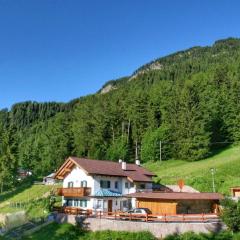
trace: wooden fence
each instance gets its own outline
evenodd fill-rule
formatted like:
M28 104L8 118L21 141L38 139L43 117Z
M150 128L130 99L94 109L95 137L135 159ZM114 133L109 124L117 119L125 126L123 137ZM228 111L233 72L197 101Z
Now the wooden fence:
M207 222L212 222L219 221L219 216L215 214L204 214L206 213L199 214L179 214L173 215L163 214L165 215L157 214L136 214L132 213L115 211L113 212L98 211L86 210L78 208L68 207L58 207L53 210L62 213L76 215L81 215L89 217L95 217L101 219L101 218L105 219L120 220L137 221L154 222Z

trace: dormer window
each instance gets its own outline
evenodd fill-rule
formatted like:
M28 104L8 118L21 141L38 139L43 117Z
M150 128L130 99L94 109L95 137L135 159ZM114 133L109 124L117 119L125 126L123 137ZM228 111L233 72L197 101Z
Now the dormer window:
M115 181L115 189L118 189L118 181Z
M71 181L72 182L68 182L68 188L73 188L73 182Z
M125 182L125 188L129 188L129 183L127 182Z
M100 180L100 187L106 189L107 189L111 187L111 185L110 181L104 180Z

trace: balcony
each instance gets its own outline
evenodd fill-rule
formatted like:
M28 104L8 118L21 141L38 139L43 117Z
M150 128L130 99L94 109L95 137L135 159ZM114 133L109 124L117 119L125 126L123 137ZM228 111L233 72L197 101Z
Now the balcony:
M81 187L77 188L73 187L71 188L58 188L57 190L57 194L61 196L68 197L80 197L89 196L91 193L91 188L87 187Z

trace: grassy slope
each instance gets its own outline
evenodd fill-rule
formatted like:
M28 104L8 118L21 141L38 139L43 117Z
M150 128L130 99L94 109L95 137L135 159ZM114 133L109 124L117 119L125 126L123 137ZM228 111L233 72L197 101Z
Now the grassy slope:
M29 216L34 217L39 217L43 215L44 215L43 204L41 204L41 201L33 207L31 204L32 204L38 199L44 198L47 197L48 193L52 190L56 189L57 186L34 185L33 185L25 185L3 194L0 194L0 213L10 213L25 210L27 211ZM31 203L26 206L26 207L22 208L18 207L12 207L8 204L11 203L20 203L21 201L21 204L26 203Z
M157 179L159 179L161 183L166 184L176 184L177 180L181 178L185 180L185 184L190 185L201 191L207 192L212 191L212 183L210 169L212 167L216 168L216 172L215 177L216 187L217 191L225 194L229 194L229 188L232 186L240 185L240 146L234 146L221 151L212 157L200 161L192 162L181 161L174 160L166 161L161 164L158 162L147 163L145 166L150 170L154 172L158 175Z
M52 223L27 238L23 239L30 240L40 240L44 239L51 240L102 240L143 240L141 239L148 240L155 240L155 236L154 238L150 233L146 232L139 232L135 233L131 232L122 232L110 231L88 232L82 232L72 225L68 224L60 224Z

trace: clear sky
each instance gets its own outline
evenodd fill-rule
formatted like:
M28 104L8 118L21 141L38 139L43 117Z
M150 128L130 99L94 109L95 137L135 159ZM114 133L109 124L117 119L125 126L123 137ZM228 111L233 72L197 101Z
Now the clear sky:
M67 101L88 94L96 92L106 81L131 74L136 68L153 59L170 53L197 45L210 45L216 40L228 37L240 37L240 0L234 0L89 0L0 0L0 108L9 107L14 103L27 100L46 101Z

